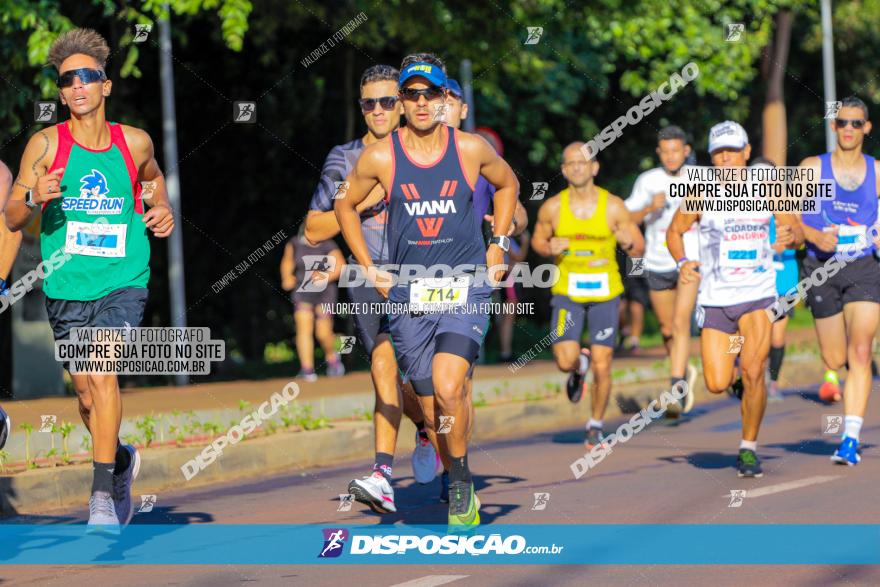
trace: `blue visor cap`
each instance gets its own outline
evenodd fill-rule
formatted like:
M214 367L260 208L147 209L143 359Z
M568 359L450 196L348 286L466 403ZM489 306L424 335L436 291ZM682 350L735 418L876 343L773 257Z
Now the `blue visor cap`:
M408 65L401 73L399 79L399 87L403 87L404 83L411 78L416 77L422 77L432 84L439 87L447 87L447 79L446 75L441 68L436 65L428 63L421 62Z
M463 95L462 89L459 83L455 79L449 78L447 80L447 87L450 92L457 98L461 99Z

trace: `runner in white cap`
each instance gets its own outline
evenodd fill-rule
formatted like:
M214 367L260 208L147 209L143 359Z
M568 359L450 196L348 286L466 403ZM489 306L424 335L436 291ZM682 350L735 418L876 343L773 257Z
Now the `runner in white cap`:
M662 164L639 175L625 204L637 224L644 222L646 245L644 260L644 273L649 291L651 304L659 321L664 344L671 361L670 374L670 386L686 379L688 392L681 400L683 413L689 412L693 405L692 389L697 375L697 369L688 363L691 321L698 290L698 283L681 284L676 263L667 246L666 232L682 199L669 196L670 183L687 183L686 159L691 151L686 134L679 126L667 126L660 130L656 152ZM699 231L696 225L684 235L685 255L695 260L699 255Z
M744 387L742 402L742 436L737 465L739 477L759 477L763 474L756 454L758 433L766 403L765 372L771 337L771 323L766 309L776 302L776 286L770 235L771 212L707 212L699 214L686 213L683 206L675 214L667 234L670 253L677 259L683 284L700 282L698 321L702 322L701 348L705 383L711 393L722 393L730 386L734 375L734 362L739 353ZM714 167L744 167L752 151L745 131L738 123L727 121L711 127L709 139L709 149ZM776 214L776 243L794 249L803 242L803 232L796 218L789 215ZM700 224L700 260L692 260L686 256L683 237L695 222Z

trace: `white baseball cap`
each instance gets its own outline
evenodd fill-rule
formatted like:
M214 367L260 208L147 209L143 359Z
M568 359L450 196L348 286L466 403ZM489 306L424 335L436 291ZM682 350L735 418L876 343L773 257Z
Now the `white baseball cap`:
M710 129L708 150L710 154L719 149L724 148L743 149L749 142L748 135L741 125L732 121L726 121L717 124Z

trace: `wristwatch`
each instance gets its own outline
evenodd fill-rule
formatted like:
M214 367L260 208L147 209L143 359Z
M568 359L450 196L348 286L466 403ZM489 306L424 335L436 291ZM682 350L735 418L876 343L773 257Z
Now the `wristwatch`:
M37 203L33 202L33 194L31 189L28 189L25 194L25 203L28 208L32 209L37 207Z
M498 236L493 236L489 241L489 245L494 244L499 246L504 252L508 252L510 248L510 238L504 235L500 235Z

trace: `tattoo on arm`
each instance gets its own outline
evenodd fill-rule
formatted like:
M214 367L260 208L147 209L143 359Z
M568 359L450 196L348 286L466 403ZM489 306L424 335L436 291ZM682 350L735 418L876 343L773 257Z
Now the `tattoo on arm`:
M42 153L33 163L32 168L35 177L41 177L37 170L38 163L44 159L48 153L50 142L48 136L45 131L41 131L39 134L43 137L44 141L44 149Z

